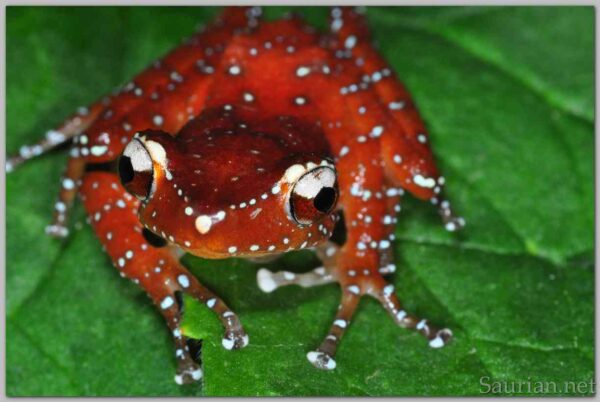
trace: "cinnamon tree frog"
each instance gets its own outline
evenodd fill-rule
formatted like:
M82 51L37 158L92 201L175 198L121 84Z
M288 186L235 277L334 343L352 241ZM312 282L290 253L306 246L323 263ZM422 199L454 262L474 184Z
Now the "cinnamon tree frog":
M21 147L19 155L7 159L7 170L64 142L72 141L67 169L63 177L53 223L46 230L51 236L68 237L67 215L75 196L80 195L94 230L120 274L139 284L151 297L172 331L178 368L175 378L178 383L190 383L203 377L200 364L190 352L181 326L184 293L195 297L215 312L225 328L222 344L227 349L243 348L250 341L238 317L220 298L205 287L178 261L182 251L206 258L255 257L274 255L297 249L314 249L323 265L308 273L272 272L261 268L257 273L258 286L267 293L290 283L306 287L335 282L342 287L341 303L329 331L320 346L306 354L309 361L318 369L335 369L334 354L362 295L376 298L399 326L416 329L435 348L444 346L452 336L450 329L439 329L403 309L392 286L383 277L396 271L393 258L394 229L402 195L406 191L437 206L446 229L452 231L464 226L464 219L455 216L443 194L444 179L438 172L430 149L428 132L408 92L381 55L372 47L365 18L360 9L332 7L329 32L320 33L295 16L272 22L261 21L258 7L229 7L210 25L135 77L116 93L79 110L37 144ZM339 245L328 239L343 215L346 231L346 241ZM117 168L102 170L113 162Z

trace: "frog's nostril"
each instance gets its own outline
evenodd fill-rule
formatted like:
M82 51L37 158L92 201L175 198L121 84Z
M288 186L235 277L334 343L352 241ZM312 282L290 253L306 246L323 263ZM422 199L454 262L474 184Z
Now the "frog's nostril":
M131 160L128 156L123 155L119 160L119 164L118 169L120 179L123 185L124 185L132 181L134 177L134 172Z
M315 208L319 211L323 213L328 213L332 209L335 204L337 196L336 195L336 190L332 187L323 187L318 193L313 202Z

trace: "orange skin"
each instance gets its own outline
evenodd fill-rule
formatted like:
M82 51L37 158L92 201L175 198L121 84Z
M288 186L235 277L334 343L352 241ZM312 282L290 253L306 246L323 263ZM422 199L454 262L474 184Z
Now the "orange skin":
M314 248L324 265L309 274L273 273L260 269L257 283L266 293L286 284L310 286L336 281L343 288L342 301L334 322L323 343L306 357L319 369L334 369L334 353L362 294L377 298L399 326L415 328L435 347L441 347L452 337L449 329L438 329L402 310L393 288L382 276L395 271L391 244L401 195L406 191L437 206L448 231L462 228L464 220L454 217L442 194L444 179L439 176L429 145L427 131L409 95L380 54L371 45L364 16L352 8L332 8L331 31L322 35L295 18L266 23L260 21L258 8L230 7L209 27L141 73L119 92L74 115L38 144L22 148L21 154L8 160L7 170L73 136L71 155L49 234L67 236L67 211L78 190L95 231L120 273L140 284L157 305L173 332L178 369L175 379L179 383L193 382L203 376L198 363L190 354L181 330L182 291L200 299L218 314L226 329L222 345L230 350L245 346L249 341L236 315L217 297L199 283L178 261L177 248L204 258L252 257L270 255L304 247ZM341 247L328 241L340 214L345 218L347 238ZM85 165L119 161L119 172L84 171Z

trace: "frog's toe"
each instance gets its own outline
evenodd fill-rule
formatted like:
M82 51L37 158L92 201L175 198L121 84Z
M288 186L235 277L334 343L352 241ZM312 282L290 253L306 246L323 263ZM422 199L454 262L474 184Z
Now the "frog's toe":
M414 329L428 340L429 346L433 348L440 348L444 346L451 340L453 335L451 330L446 328L440 329L430 324L429 320L411 315L403 309L396 295L392 284L388 284L371 291L371 296L375 297L398 325L402 327Z
M326 353L319 351L312 351L307 354L307 358L312 365L317 368L323 370L332 370L336 368L336 362L333 357Z
M257 271L257 282L258 286L262 291L266 293L270 293L274 291L278 287L278 283L274 280L272 272L264 268L262 268Z
M268 293L272 292L281 286L294 285L298 285L306 288L325 284L333 282L334 278L330 271L324 267L318 267L313 270L305 273L297 273L285 271L272 272L264 268L259 269L257 273L257 280L258 286L263 292Z
M69 232L68 228L63 225L57 224L52 224L47 226L46 226L45 230L46 234L52 237L62 239L62 238L66 238L69 234Z
M446 230L452 232L457 231L465 227L466 223L463 217L452 217L443 223Z
M455 215L451 208L449 200L443 199L439 201L435 200L440 203L439 204L438 210L445 228L448 231L452 232L457 231L465 227L466 223L465 219L461 217Z
M203 376L203 372L199 365L195 363L187 363L189 364L182 365L178 368L177 373L174 378L177 385L190 384L200 380Z
M445 328L438 331L437 332L433 338L429 340L429 346L433 348L440 348L445 346L452 339L453 335L451 330L447 328Z
M240 349L246 347L249 343L249 338L247 334L243 331L227 331L225 335L222 340L222 344L225 349L229 350Z

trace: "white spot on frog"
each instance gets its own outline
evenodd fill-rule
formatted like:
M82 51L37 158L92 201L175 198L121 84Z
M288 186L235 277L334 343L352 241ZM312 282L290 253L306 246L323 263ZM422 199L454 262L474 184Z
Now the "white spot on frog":
M185 288L189 287L190 281L189 283L189 279L186 275L182 274L178 276L178 281L180 285L184 288Z
M195 226L196 228L201 234L205 234L209 232L211 228L212 224L212 219L207 215L201 215L196 218L195 222Z
M278 286L273 277L272 272L262 267L257 273L257 282L260 289L265 293L269 293L276 289Z
M421 187L428 188L433 188L436 184L436 183L435 179L429 177L425 177L419 174L418 174L413 177L413 179L414 183L419 186Z
M174 303L173 298L169 296L168 296L164 298L161 303L160 306L162 309L167 309L173 305Z

